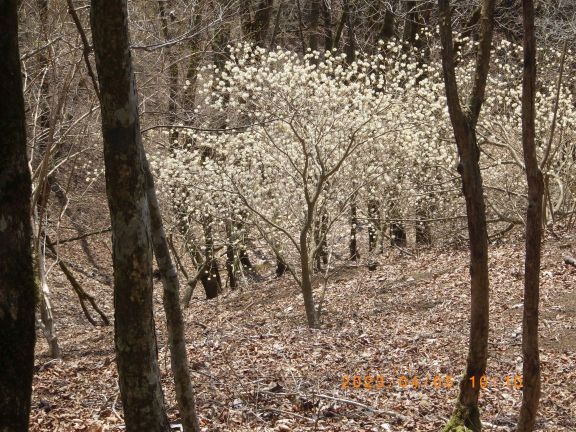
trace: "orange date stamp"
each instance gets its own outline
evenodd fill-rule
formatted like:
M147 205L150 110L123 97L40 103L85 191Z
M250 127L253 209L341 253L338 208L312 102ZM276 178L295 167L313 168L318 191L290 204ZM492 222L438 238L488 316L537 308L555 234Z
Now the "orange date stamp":
M375 375L365 375L357 374L355 375L342 375L341 389L391 390L389 389L422 389L426 388L437 389L450 389L459 383L451 374L429 376L407 375L388 376L379 374ZM473 376L468 379L472 388L479 388L483 390L489 388L505 388L521 390L523 386L522 375L515 374L498 377L484 375L479 378Z

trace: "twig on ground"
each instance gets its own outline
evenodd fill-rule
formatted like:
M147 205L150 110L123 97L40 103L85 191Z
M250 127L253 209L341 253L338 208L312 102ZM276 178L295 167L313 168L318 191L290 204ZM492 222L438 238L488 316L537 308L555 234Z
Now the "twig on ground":
M384 410L380 410L365 404L355 401L347 399L339 398L327 395L321 394L315 394L317 397L336 401L348 404L357 406L368 410L377 414L382 414L394 417L403 420L407 420L407 417L399 413L392 411Z

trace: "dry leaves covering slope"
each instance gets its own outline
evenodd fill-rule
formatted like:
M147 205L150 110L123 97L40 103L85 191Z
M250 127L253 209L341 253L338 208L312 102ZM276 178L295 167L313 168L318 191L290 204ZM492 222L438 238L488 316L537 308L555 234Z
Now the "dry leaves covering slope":
M423 250L416 259L391 251L381 257L381 266L372 273L363 268L344 268L328 283L322 330L306 329L302 301L295 286L288 278L256 284L209 302L195 297L186 313L188 345L203 430L213 431L438 431L449 416L457 390L456 382L450 387L450 376L457 379L465 364L468 330L469 291L466 250ZM55 309L64 356L62 361L47 361L45 344L39 335L32 418L32 431L120 431L123 423L113 352L113 328L93 327L86 322L65 280L54 272L52 277ZM537 431L576 432L576 269L563 265L566 241L548 240L544 247L541 306L541 338L543 390ZM513 375L521 373L521 336L523 244L491 246L491 326L489 367L481 402L486 431L512 431L520 408L521 392L514 387ZM177 423L177 410L172 387L160 288L157 283L156 303L160 360L170 417ZM111 287L94 279L84 279L84 286L95 295L111 317ZM384 376L384 389L375 379L371 389L354 388L353 375ZM351 376L349 388L342 389L343 375Z

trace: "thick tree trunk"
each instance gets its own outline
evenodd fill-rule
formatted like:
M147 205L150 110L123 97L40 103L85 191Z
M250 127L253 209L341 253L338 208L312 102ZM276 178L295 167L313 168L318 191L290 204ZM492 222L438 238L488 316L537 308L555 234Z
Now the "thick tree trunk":
M95 55L101 94L102 129L104 140L104 156L106 172L106 186L112 226L114 277L115 331L116 358L126 427L128 432L152 431L169 431L169 423L165 412L157 356L152 295L152 243L150 225L149 205L146 194L146 180L143 149L139 127L138 104L129 46L127 7L127 0L92 0L91 5L91 20Z
M26 146L26 126L18 44L17 0L0 1L0 50L3 54L0 66L0 161L0 430L4 432L18 432L28 430L34 360L35 330L35 289L31 245L31 181L28 166Z
M535 136L535 102L537 69L536 60L536 43L534 21L534 7L533 0L523 0L524 50L524 71L523 82L522 115L523 126L522 130L524 159L528 186L528 201L526 223L526 243L524 291L523 334L522 350L523 354L523 397L517 429L518 432L531 432L534 428L539 402L541 386L540 372L538 319L539 311L539 283L543 218L543 198L544 184L536 153Z
M390 244L393 246L406 246L407 242L407 235L404 226L401 222L397 221L398 222L392 222L389 227L390 231Z
M488 240L482 180L479 164L480 151L477 145L475 131L469 130L466 138L461 137L473 151L472 156L462 160L458 168L462 178L463 191L466 203L469 239L470 258L471 294L471 317L468 355L466 372L460 383L460 392L455 413L457 418L467 427L476 432L481 430L480 416L478 402L480 386L477 384L486 371L488 351L489 319L489 289L488 266Z

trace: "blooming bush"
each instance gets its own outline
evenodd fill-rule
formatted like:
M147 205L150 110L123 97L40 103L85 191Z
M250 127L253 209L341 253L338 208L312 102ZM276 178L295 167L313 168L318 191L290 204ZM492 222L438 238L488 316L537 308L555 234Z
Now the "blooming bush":
M365 211L368 202L377 203L383 220L442 221L442 229L462 226L463 202L456 168L458 161L445 101L442 73L434 46L424 53L391 42L381 46L380 52L347 64L345 54L311 52L303 57L285 50L268 51L243 44L230 49L230 58L221 71L208 66L202 71L203 102L197 111L210 121L190 133L185 142L175 144L168 153L152 159L161 185L188 225L210 223L217 245L234 244L240 236L231 227L241 227L241 234L264 241L273 254L283 261L302 288L310 325L317 325L311 280L316 254L338 250L349 236L346 221L352 203L361 210L358 224L375 223ZM478 126L490 221L520 224L525 190L521 148L520 87L521 48L504 42L496 48L484 112ZM558 52L542 53L545 74L539 95L537 133L541 160L547 155L546 171L551 183L548 190L553 211L558 212L574 205L572 175L574 171L573 128L576 115L570 82L561 83L556 134L549 133L556 100L553 70L558 68ZM463 94L470 83L474 44L463 40L458 77Z

